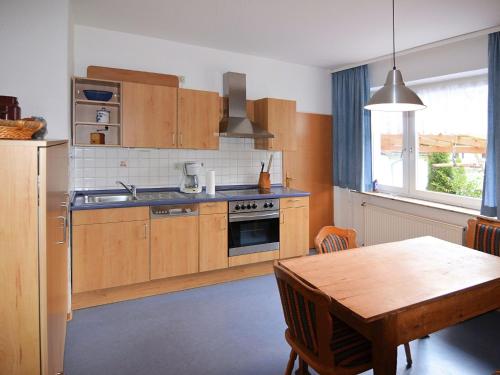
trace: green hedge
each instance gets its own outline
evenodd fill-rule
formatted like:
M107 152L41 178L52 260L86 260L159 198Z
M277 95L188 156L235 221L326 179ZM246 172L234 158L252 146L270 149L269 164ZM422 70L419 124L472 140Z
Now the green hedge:
M480 198L482 193L479 179L468 180L466 173L465 168L460 166L450 167L434 167L433 164L440 164L451 163L451 153L434 152L436 153L430 153L428 157L428 166L429 170L427 190L432 191L465 196ZM461 162L460 158L455 158L456 164Z

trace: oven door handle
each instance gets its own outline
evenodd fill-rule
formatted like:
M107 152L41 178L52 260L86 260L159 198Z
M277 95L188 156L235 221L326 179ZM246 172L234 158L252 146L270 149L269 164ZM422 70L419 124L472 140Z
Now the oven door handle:
M279 218L279 212L273 212L269 213L249 214L233 214L229 215L229 222L235 222L248 221L254 219L264 219L275 218Z

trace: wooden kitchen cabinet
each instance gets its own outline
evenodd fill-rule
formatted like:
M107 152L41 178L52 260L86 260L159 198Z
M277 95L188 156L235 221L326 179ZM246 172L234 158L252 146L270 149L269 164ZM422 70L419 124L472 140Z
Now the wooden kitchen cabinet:
M178 90L178 147L186 149L219 149L219 93L213 92L185 89L178 89Z
M228 268L228 234L227 223L228 219L227 212L227 202L218 202L216 203L204 203L200 204L200 210L199 223L200 227L199 234L199 272Z
M150 232L148 207L132 208L107 209L91 211L74 211L73 216L73 236L72 240L73 268L73 292L77 293L149 281L149 240ZM138 220L125 221L131 219L140 219ZM106 217L106 222L101 221Z
M198 216L176 216L172 217L152 218L151 221L151 279L158 279L188 274L199 272L199 261L199 227Z
M274 138L255 139L255 148L258 149L278 151L284 150L289 151L295 151L297 147L296 120L296 101L270 98L265 98L254 101L254 119L256 123L274 135Z
M0 159L6 161L0 165L0 181L4 182L0 201L0 374L19 375L53 375L63 371L64 352L69 291L68 284L68 150L67 141L16 141L0 140Z
M309 202L308 197L300 197L296 198L284 198L280 199L280 259L307 255L309 252Z
M122 143L123 147L177 148L177 138L177 88L164 86L129 82L122 82L122 128L123 134Z

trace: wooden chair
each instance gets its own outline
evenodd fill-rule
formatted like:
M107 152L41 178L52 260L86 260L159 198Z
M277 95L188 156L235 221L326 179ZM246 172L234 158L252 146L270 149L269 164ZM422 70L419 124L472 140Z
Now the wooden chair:
M347 228L348 229L332 226L324 226L319 232L315 238L315 247L318 253L327 253L355 248L358 247L356 240L356 230ZM408 367L411 367L412 363L411 351L409 343L405 343L404 346ZM427 338L430 336L426 336L423 338Z
M315 238L315 246L318 253L326 253L350 249L358 247L356 241L356 231L353 229L348 229L340 228L333 226L324 226L319 232Z
M292 347L285 374L291 375L297 355L299 356L299 367L298 374L309 374L307 366L312 366L320 375L347 374L358 374L372 368L371 358L372 354L371 342L346 324L332 315L329 310L331 303L331 298L319 290L304 283L287 270L275 262L274 269L287 326L285 333L286 342Z
M485 252L493 255L500 256L500 221L498 220L479 217L468 221L468 225L466 241L467 246L473 249Z

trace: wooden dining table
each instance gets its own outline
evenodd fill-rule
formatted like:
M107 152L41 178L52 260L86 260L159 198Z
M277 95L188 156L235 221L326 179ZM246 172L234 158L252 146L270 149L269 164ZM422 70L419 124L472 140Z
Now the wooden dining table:
M278 262L304 281L331 296L331 312L372 341L374 374L380 375L396 374L397 358L397 346L490 311L500 308L500 258L432 237L422 237L413 239L312 256L283 260Z

